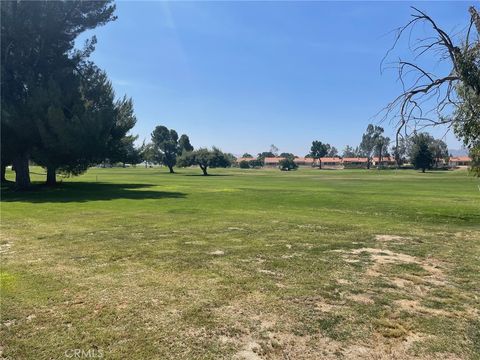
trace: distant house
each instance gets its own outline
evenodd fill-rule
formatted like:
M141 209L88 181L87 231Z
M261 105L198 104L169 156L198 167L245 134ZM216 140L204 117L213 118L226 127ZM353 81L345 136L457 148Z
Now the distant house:
M382 160L380 161L379 157L373 157L372 160L372 164L375 166L384 166L395 165L396 163L395 159L393 157L385 156L387 157L382 157Z
M348 167L352 168L356 167L360 168L367 167L368 162L368 158L360 157L354 157L352 158L343 158L342 165L343 163L344 167Z
M339 157L324 157L320 158L321 163L321 167L324 168L336 169L341 168L342 164L342 159Z
M237 164L238 164L243 161L247 161L248 163L248 161L257 160L257 158L255 157L248 158L242 157L236 159Z
M314 165L314 159L312 158L298 157L294 159L294 162L299 166L310 166L310 167Z
M285 158L277 157L266 157L264 160L264 165L267 166L278 166L280 161L284 159Z
M450 157L449 162L450 163L448 163L450 167L467 166L469 166L470 165L472 160L467 156L458 156L456 157Z

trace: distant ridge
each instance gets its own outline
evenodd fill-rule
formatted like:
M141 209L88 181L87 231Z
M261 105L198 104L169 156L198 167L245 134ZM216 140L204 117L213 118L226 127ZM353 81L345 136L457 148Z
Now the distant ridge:
M468 150L464 149L448 149L449 154L452 156L467 156L468 154Z

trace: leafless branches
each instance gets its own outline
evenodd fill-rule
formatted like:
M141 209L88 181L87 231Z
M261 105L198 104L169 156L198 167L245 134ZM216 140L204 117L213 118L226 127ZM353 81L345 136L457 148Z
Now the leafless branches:
M394 42L382 61L382 68L386 59L397 46L404 35L409 32L409 46L413 56L413 61L399 60L393 63L398 75L398 80L402 87L402 92L380 112L382 121L388 120L395 123L397 129L396 138L398 146L399 137L403 134L407 136L409 132L414 132L430 126L446 125L449 129L452 125L452 113L459 104L457 93L457 85L464 82L463 61L467 52L472 51L472 47L478 47L478 33L480 29L480 17L474 8L470 9L471 17L464 43L457 47L450 35L439 27L431 17L417 8L413 7L412 19L404 26L397 29ZM438 75L422 66L422 59L427 58L437 58L443 69L447 69L442 75ZM412 43L411 38L416 26L421 24L427 25L433 35L424 37L416 40ZM472 30L477 30L477 40L470 44Z

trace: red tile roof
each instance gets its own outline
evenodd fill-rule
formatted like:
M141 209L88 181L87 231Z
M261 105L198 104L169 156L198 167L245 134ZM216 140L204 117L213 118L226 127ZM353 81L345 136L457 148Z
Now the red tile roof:
M320 158L320 159L322 163L327 162L340 162L338 163L342 162L342 159L338 157L324 157Z
M310 163L310 164L314 162L313 158L298 157L294 159L295 162L299 162Z
M345 163L345 162L349 163L348 162L352 163L353 162L357 162L364 163L368 162L368 158L365 158L356 157L352 158L343 158L343 162Z
M254 157L255 158L250 158L240 157L241 158L237 158L236 162L237 160L238 163L242 161L250 161L258 159Z
M283 158L277 157L266 157L264 160L265 163L277 163L281 160L283 160Z
M450 157L450 161L455 162L470 162L471 160L471 158L467 156L459 156L455 157Z

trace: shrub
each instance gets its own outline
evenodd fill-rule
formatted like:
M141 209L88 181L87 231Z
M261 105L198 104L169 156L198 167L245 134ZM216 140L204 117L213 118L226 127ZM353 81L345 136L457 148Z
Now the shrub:
M298 167L299 166L295 163L293 158L286 158L279 161L279 168L281 171L285 171L296 170Z
M248 161L244 160L243 160L239 163L239 167L242 169L249 169L250 167L250 165Z

